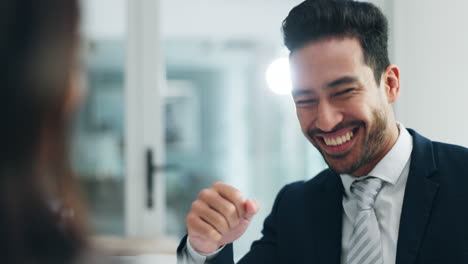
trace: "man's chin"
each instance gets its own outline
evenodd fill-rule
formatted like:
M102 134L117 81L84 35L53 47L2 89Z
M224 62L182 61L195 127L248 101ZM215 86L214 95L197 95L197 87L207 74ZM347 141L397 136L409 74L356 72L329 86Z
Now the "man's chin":
M335 154L330 154L326 153L325 156L327 160L332 160L334 162L347 162L344 160L349 157L351 150L348 151L343 153ZM323 151L322 153L324 153Z
M351 167L334 166L329 164L329 168L333 171L338 174L351 174L355 171L351 169Z
M353 153L353 148L343 153L335 154L328 153L317 144L313 144L319 151L330 169L339 174L352 174L358 169L359 165L358 158L355 157L357 153Z
M355 172L358 168L357 162L349 161L347 161L344 157L347 155L343 155L343 157L334 158L326 156L325 160L331 170L332 170L336 173L341 174L351 174Z

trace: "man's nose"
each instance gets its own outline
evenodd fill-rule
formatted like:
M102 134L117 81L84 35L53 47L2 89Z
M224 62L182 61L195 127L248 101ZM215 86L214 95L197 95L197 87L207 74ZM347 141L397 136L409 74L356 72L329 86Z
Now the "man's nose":
M317 129L319 129L325 132L329 132L333 131L334 128L343 121L343 114L335 107L329 103L323 101L319 103L318 108L317 116L315 121L315 125Z

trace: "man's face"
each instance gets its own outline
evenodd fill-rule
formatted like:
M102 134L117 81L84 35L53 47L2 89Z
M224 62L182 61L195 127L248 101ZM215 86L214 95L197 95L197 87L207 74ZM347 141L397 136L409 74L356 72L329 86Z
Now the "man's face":
M330 168L339 173L345 173L360 176L369 172L388 150L389 143L391 139L389 125L393 120L392 111L385 92L385 84L377 85L372 69L365 64L361 46L358 40L354 38L330 38L310 43L300 49L296 50L291 54L290 61L292 72L293 96L296 106L297 114L303 133L316 148L320 151Z

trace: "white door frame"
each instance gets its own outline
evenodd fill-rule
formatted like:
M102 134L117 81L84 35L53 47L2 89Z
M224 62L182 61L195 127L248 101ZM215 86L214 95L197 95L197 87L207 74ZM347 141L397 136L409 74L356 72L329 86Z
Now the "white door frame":
M164 236L165 202L164 173L154 173L153 190L153 206L150 210L147 205L146 150L153 150L153 161L155 165L164 164L164 112L162 95L165 85L165 73L161 48L159 11L160 9L159 0L127 0L128 10L126 48L127 52L125 89L126 117L126 149L125 153L127 161L125 191L125 227L127 236L149 237Z

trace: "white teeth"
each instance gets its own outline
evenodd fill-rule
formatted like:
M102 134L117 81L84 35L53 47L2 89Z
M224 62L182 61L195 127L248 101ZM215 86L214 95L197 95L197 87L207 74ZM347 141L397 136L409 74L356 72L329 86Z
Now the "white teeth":
M354 135L352 131L351 131L346 134L345 135L334 138L324 138L325 144L329 146L337 146L345 143L349 141L353 138Z

